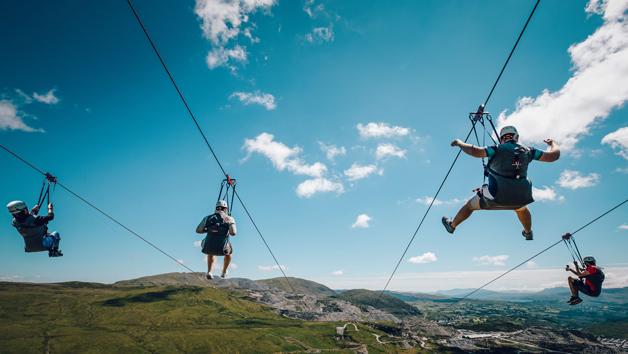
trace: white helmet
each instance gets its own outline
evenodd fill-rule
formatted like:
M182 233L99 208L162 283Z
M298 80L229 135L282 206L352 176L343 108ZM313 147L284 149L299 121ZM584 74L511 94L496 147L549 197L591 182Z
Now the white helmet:
M517 129L513 126L506 126L502 128L500 132L500 140L504 135L509 134L513 134L513 138L514 140L518 140L519 136Z
M228 210L228 206L227 203L223 200L218 200L216 204L216 207L220 207L227 208Z
M595 264L596 262L595 258L592 256L587 256L583 258L583 260L586 264L586 262Z
M13 201L7 205L8 211L12 214L16 214L20 212L24 209L27 209L27 205L24 202L20 201Z

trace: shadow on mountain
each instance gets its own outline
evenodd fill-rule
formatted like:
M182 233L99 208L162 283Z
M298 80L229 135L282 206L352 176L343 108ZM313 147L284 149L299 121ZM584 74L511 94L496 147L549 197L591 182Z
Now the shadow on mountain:
M170 300L169 297L178 293L196 293L202 290L201 288L187 288L185 289L172 289L160 291L150 292L140 294L128 297L111 299L102 302L101 304L104 306L119 307L123 307L128 304L139 303L151 303Z

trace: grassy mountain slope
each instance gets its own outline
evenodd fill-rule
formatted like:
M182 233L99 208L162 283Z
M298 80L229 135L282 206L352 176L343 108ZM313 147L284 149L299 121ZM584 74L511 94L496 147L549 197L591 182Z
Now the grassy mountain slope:
M181 285L211 286L212 284L200 273L195 274L174 272L175 273L170 273L148 276L135 279L125 280L116 282L115 285L126 286L158 286Z
M269 286L273 286L279 289L287 291L292 291L291 285L297 293L315 296L318 297L327 297L336 295L336 292L324 285L308 280L298 278L288 277L290 284L290 286L284 277L280 277L269 279L255 281L265 284Z
M192 353L208 352L225 353L264 353L303 350L301 346L287 342L284 337L292 337L315 348L326 349L338 349L338 344L333 340L335 323L312 323L286 318L273 313L270 308L241 299L244 294L197 286L137 287L119 287L101 284L84 283L38 284L0 282L0 347L3 353L177 353L183 352Z
M377 292L361 289L349 290L335 296L334 298L350 302L351 303L356 306L361 306L366 305L373 306L382 311L387 312L399 317L412 316L418 316L422 314L418 309L395 297L386 294L382 294L379 302L377 301L380 296L380 292Z

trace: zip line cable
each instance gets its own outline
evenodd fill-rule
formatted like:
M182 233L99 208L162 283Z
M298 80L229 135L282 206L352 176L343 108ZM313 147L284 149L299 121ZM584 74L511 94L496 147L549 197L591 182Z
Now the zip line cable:
M56 184L58 185L73 195L93 208L125 229L145 242L162 253L194 274L197 274L194 271L174 258L164 251L136 233L121 223L81 197L57 181ZM46 175L46 174L25 160L8 149L2 145L0 145L2 148L28 165L34 169L41 174Z
M373 307L376 307L398 268L418 232L444 184L455 164L462 150L460 150L456 156L456 157L439 188L434 198L431 202L421 221L398 263L379 296ZM538 0L535 5L519 36L504 65L486 100L484 105L480 106L478 112L482 112L489 100L507 65L518 44L540 1ZM475 128L476 120L472 120L472 128L464 141L466 143L472 132L475 132ZM494 130L495 130L491 119L489 120ZM487 130L482 120L482 122L485 131ZM477 131L476 136L477 138Z
M530 21L540 1L541 0L537 0L536 4L535 5L518 38L500 73L487 98L484 104L486 107L486 105L491 97L493 92L503 73L518 44Z
M441 310L435 311L436 313L444 311L450 307L465 299L471 295L487 286L497 280L511 272L531 260L550 249L562 242L565 240L561 238L560 240L543 250L514 267L480 287L476 289L470 293L447 306ZM628 202L628 198L622 202L614 207L593 220L572 233L566 235L572 235L580 231L593 223L622 205Z
M373 307L376 307L389 284L412 243L415 238L425 219L430 210L433 205L443 186L459 157L462 151L463 150L459 150L443 181L442 182L430 204L414 234L411 239L398 262L395 268L382 291L380 293ZM467 136L465 142L467 141L474 129L476 122L472 122L473 127Z
M131 2L131 0L127 0L127 1L140 25L168 75L171 81L178 93L195 124L219 166L223 174L227 178L227 174L214 151L195 117L171 74L150 36L148 32ZM238 199L245 210L249 218L268 249L291 289L296 292L285 273L282 267L277 260L256 224L244 204L238 193L236 192Z

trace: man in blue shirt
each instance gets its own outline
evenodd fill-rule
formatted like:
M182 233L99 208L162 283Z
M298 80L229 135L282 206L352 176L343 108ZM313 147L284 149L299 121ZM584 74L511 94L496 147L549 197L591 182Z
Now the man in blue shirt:
M526 205L533 202L532 193L532 184L527 175L528 164L534 160L546 162L552 162L558 160L560 156L560 150L556 142L550 138L543 141L551 147L548 151L543 152L534 148L530 148L518 143L519 134L514 126L505 126L500 132L500 144L482 148L465 143L458 139L451 143L451 146L457 146L468 155L478 158L489 157L487 168L489 183L482 186L478 193L467 201L452 221L446 215L442 219L443 224L449 233L453 233L458 225L468 218L476 210L514 210L524 228L522 235L528 240L533 240L533 233L531 229L531 214Z

